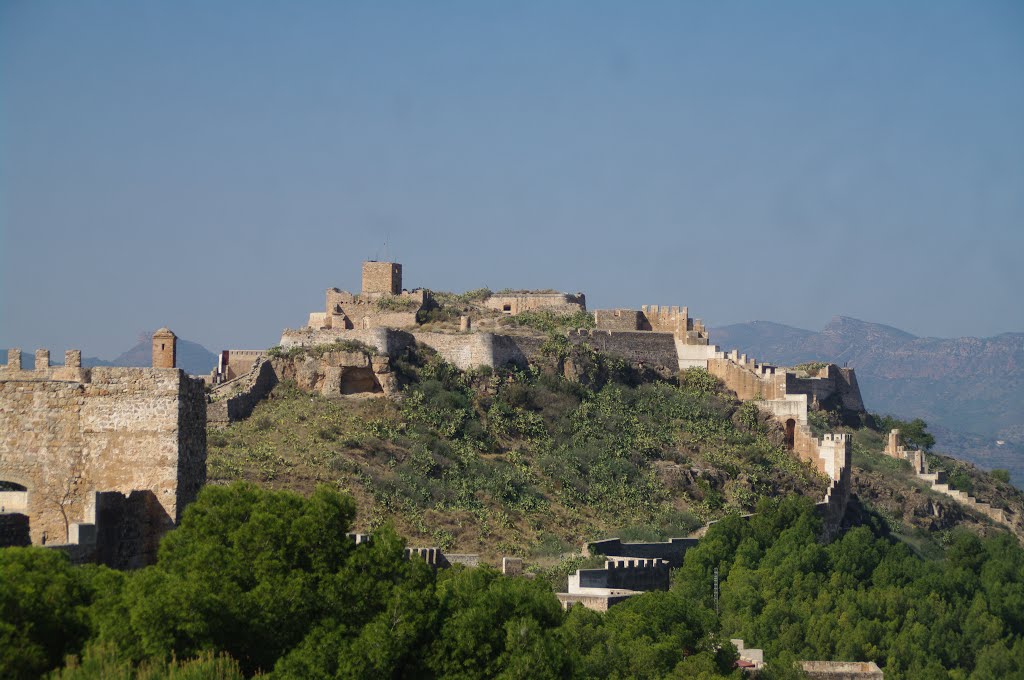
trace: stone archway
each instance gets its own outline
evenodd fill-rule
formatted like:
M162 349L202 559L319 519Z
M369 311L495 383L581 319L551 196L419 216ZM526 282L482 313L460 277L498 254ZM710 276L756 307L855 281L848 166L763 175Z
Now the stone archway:
M7 480L0 476L0 547L15 546L26 546L31 544L29 521L27 506L28 502L28 491L27 487L17 482Z

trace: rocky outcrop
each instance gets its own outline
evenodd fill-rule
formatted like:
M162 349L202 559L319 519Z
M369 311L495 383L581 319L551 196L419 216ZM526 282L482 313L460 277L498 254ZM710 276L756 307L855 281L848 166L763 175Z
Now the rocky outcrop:
M256 406L280 381L293 382L299 389L329 397L340 397L349 395L384 396L398 392L398 382L388 356L360 350L343 351L301 352L291 355L259 359L247 374L216 386L211 391L207 422L223 424L247 418Z
M318 356L305 354L294 358L273 358L272 363L279 380L292 381L302 390L328 396L367 394L390 395L398 390L397 379L391 368L389 356L357 351L330 351Z

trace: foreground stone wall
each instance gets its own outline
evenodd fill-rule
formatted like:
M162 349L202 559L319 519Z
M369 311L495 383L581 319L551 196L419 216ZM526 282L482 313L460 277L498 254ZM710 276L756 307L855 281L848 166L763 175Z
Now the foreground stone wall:
M145 492L152 495L157 516L153 531L160 535L176 522L185 506L194 499L205 479L206 441L206 401L201 381L191 379L177 368L43 367L28 371L9 365L0 367L0 479L14 482L27 488L24 514L29 517L32 543L62 543L70 540L72 524L88 521L95 514L94 491Z

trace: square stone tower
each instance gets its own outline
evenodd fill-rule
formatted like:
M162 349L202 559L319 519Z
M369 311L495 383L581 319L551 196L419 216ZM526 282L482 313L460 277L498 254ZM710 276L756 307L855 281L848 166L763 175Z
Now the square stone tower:
M364 261L362 265L362 295L370 299L384 295L399 295L402 290L402 265L398 263L388 262Z
M165 327L154 332L152 339L152 364L153 368L176 368L176 337L174 333Z

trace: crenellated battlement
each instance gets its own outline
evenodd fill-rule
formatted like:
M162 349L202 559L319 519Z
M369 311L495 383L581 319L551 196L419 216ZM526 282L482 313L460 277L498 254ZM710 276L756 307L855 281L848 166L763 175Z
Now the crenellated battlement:
M850 435L845 433L827 433L823 435L823 442L833 442L837 444L844 445L850 440Z
M18 348L10 348L8 352L7 363L0 366L0 380L15 381L34 381L89 382L91 378L90 370L81 368L81 350L66 350L64 365L50 365L50 353L48 349L39 349L35 351L35 362L33 368L23 367L22 356L22 350Z
M15 506L25 515L32 544L80 546L70 551L74 560L97 559L113 566L141 566L155 558L155 543L177 520L186 504L194 499L206 476L206 397L201 380L191 379L181 368L105 367L83 368L80 349L66 350L63 365L51 365L49 349L36 350L34 367L23 367L19 348L9 350L7 363L0 367L0 477L26 487ZM96 512L96 493L117 492L126 501L126 511L138 521L127 531L131 538L108 536L102 542L94 533L99 523L88 518ZM163 341L162 356L168 362L174 350L167 336L154 336ZM127 546L104 557L97 552L101 543Z

